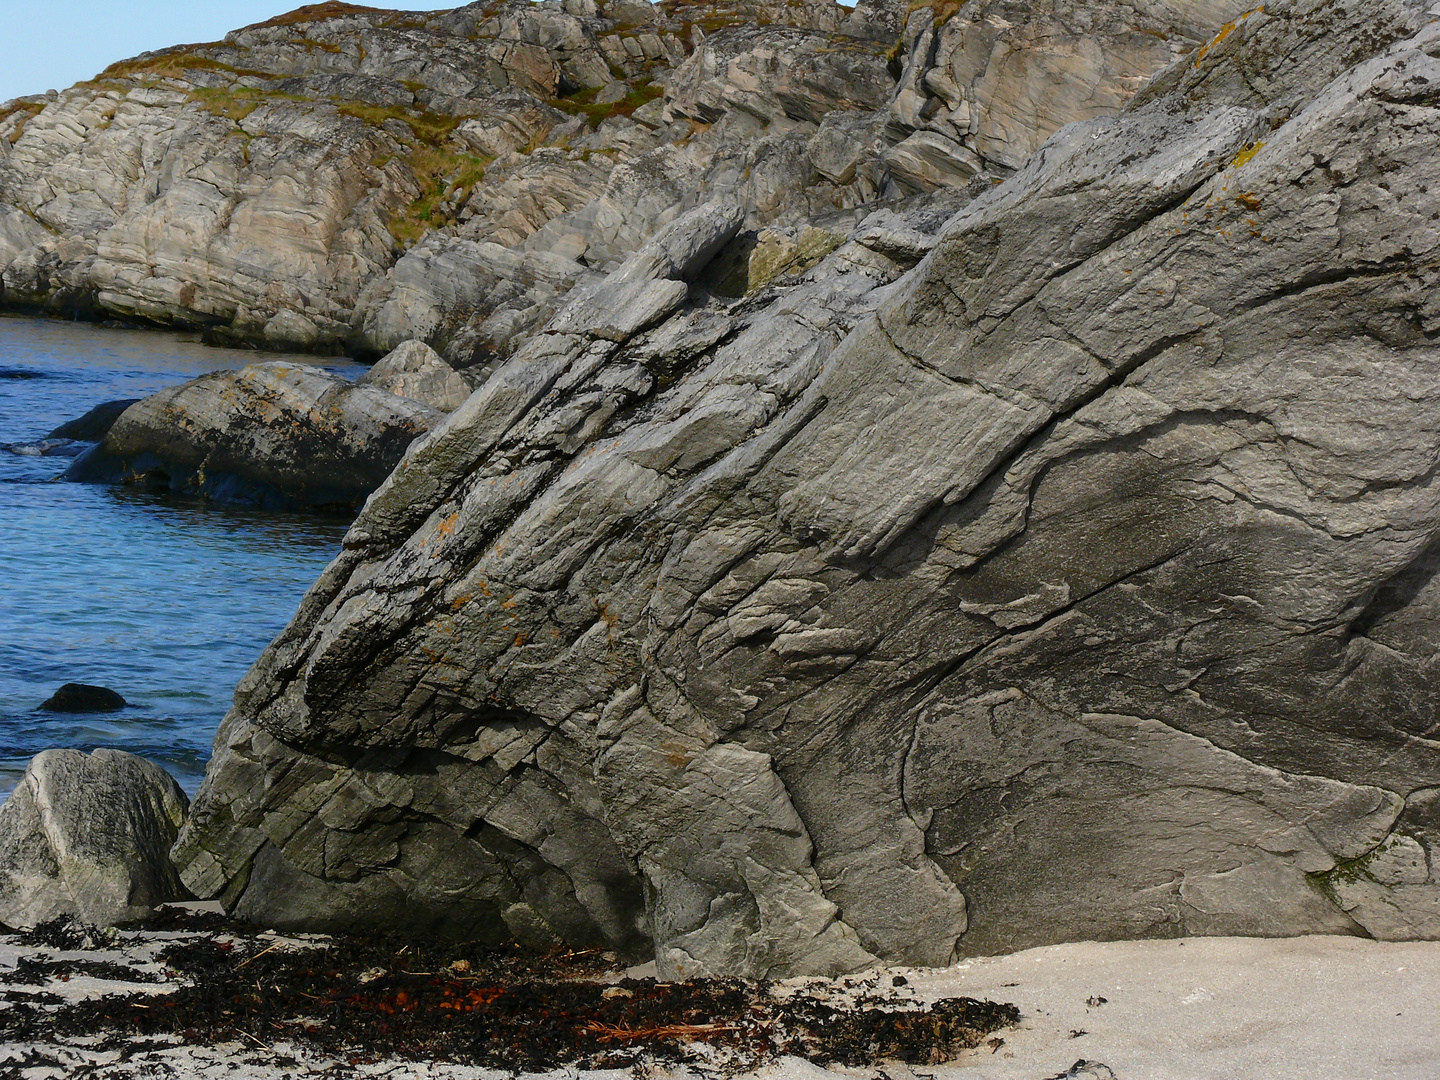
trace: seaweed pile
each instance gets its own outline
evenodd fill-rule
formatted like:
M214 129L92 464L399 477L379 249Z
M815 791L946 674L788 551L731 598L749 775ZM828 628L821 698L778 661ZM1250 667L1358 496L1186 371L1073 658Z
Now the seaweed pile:
M926 1065L947 1061L1020 1019L1016 1006L957 997L925 1004L912 994L903 976L877 975L842 986L823 980L768 984L725 979L667 983L622 974L615 954L598 950L537 953L515 945L457 944L410 938L288 937L242 932L212 917L171 919L164 925L119 934L115 949L146 941L154 962L74 955L95 933L55 923L11 940L21 947L53 950L50 955L28 956L0 984L68 981L73 974L99 977L115 985L98 995L65 1002L52 993L3 991L0 1038L12 1046L50 1045L95 1038L112 1051L153 1044L211 1046L226 1042L322 1054L355 1064L392 1059L452 1062L533 1073L558 1067L623 1068L643 1062L713 1062L751 1067L778 1055L797 1055L822 1064L867 1065L886 1059ZM168 983L127 994L123 984Z

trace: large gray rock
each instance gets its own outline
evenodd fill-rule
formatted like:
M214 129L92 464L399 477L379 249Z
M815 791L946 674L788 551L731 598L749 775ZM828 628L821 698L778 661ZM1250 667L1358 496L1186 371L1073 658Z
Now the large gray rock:
M12 928L29 928L61 916L71 916L88 925L109 926L145 918L157 905L188 898L168 855L188 811L188 800L174 780L158 765L118 750L100 749L89 755L73 750L48 750L36 756L0 811L0 923Z
M524 252L493 242L434 234L405 254L384 278L375 280L362 295L359 310L362 326L361 341L367 348L387 352L412 339L431 343L453 364L475 375L488 374L488 365L508 355L517 339L521 341L551 318L571 288L593 276L584 265L549 252Z
M452 412L464 402L473 387L436 353L421 341L411 341L402 344L378 362L357 381L357 385L374 387L385 392L414 400L443 413Z
M226 502L276 507L309 506L357 506L386 476L414 439L433 428L441 415L423 403L305 365L274 361L207 375L156 394L126 409L95 448L76 460L64 478L82 482L137 483Z
M925 4L915 9L905 27L905 66L888 115L896 132L923 131L959 141L972 153L995 165L1016 169L1052 134L1066 124L1117 112L1152 75L1185 55L1229 21L1255 6L1243 0L1178 0L1124 4L1100 4L1062 0L1041 5L1004 0L966 4L951 18L944 18L944 8Z
M577 296L384 481L289 626L243 680L177 854L188 886L262 922L317 928L409 918L472 933L534 932L654 953L663 974L779 975L951 958L1077 938L1321 932L1440 938L1434 702L1439 699L1440 333L1439 30L1416 6L1367 22L1367 3L1275 2L1241 79L1186 83L1178 96L1060 129L1009 180L966 203L936 197L877 215L816 266L731 303L689 291L648 252ZM1254 99L1255 69L1286 75L1283 107ZM1282 39L1313 59L1307 74L1289 69Z

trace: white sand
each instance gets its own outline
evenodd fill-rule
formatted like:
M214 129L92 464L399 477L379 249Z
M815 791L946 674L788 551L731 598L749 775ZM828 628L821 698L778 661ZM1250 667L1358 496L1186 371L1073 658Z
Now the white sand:
M748 1075L755 1080L837 1080L864 1076L878 1080L1048 1080L1069 1074L1085 1080L1440 1080L1440 943L1381 943L1337 936L1275 940L1219 938L1158 942L1084 943L1036 949L1004 957L971 960L945 970L892 969L843 982L889 988L898 975L923 999L962 995L1016 1003L1023 1013L1021 1026L999 1034L1004 1044L976 1050L945 1066L826 1070L797 1059L785 1059ZM90 1075L102 1080L161 1077L272 1079L356 1075L394 1080L494 1080L505 1074L474 1068L390 1062L354 1069L283 1047L267 1048L236 1046L147 1050L122 1063L112 1054L88 1055L83 1048L0 1046L0 1071L9 1064L28 1080L72 1075L79 1065L101 1066ZM557 1080L630 1080L631 1073L580 1073L564 1070L549 1075ZM300 1062L276 1062L273 1051L295 1053ZM50 1063L21 1064L38 1048ZM1081 1059L1093 1064L1070 1072Z
M1023 1023L995 1054L983 1050L952 1066L926 1071L981 1080L1019 1078L1041 1080L1066 1071L1080 1058L1103 1063L1121 1080L1382 1080L1437 1080L1440 1076L1440 942L1381 943L1355 938L1329 936L1288 939L1201 938L1170 941L1087 943L1040 948L1005 957L974 960L944 971L914 973L912 981L925 997L958 994L1013 1002L1022 1009ZM1090 998L1106 997L1103 1005L1087 1005Z

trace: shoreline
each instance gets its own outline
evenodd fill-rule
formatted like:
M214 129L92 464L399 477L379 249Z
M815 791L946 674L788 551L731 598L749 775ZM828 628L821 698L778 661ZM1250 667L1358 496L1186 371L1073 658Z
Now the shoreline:
M760 1080L1059 1080L1207 1080L1254 1075L1279 1080L1324 1076L1411 1080L1432 1076L1440 1055L1440 944L1323 936L1292 938L1191 938L1054 945L1003 956L966 959L944 970L889 967L837 979L795 978L764 988L770 999L830 1002L840 1017L854 1017L882 996L901 1010L957 998L1014 1004L1021 1017L935 1064L888 1060L823 1062L785 1052L749 1057L710 1032L730 1030L724 1023L697 1023L684 1039L633 1043L628 1060L565 1062L563 1052L540 1068L510 1068L422 1059L367 1046L361 1033L340 1051L303 1033L263 1039L238 1026L233 1037L206 1040L193 1033L117 1037L97 1031L46 1040L12 1038L17 1003L62 1013L99 998L151 1009L188 982L159 957L178 943L217 942L263 984L277 977L261 958L286 957L296 970L347 944L319 935L283 935L230 924L213 904L187 904L171 930L123 931L108 941L93 931L90 946L60 950L35 944L36 934L0 937L0 1017L8 1017L0 1053L0 1075L40 1080L87 1068L109 1080L167 1075L177 1078L347 1076L423 1080L479 1080L544 1075L589 1080L723 1076ZM597 988L605 1001L648 993L712 994L708 984L652 984L653 965L627 969L598 956L569 953L506 959L515 987L538 965L553 965L561 986ZM381 969L361 973L376 1002L394 989ZM478 1031L493 1023L482 1013L473 1018ZM15 978L44 970L45 981Z
M75 305L68 308L9 302L0 299L0 319L30 319L48 322L72 323L107 329L165 334L212 349L248 352L261 359L272 357L306 357L318 364L328 361L347 360L370 367L383 356L382 352L353 347L347 340L309 345L302 342L279 342L233 330L229 324L180 321L167 323L138 316L126 316L91 305Z

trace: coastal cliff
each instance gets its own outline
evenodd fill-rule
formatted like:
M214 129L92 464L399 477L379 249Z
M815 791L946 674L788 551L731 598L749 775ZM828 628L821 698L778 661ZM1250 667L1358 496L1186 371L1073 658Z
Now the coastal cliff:
M1064 941L1194 935L1440 937L1440 584L1440 318L1433 298L1440 273L1440 25L1420 0L1281 0L1257 9L1205 0L1097 4L596 5L573 0L408 16L326 4L199 46L143 58L48 102L19 102L0 128L5 302L136 314L248 341L375 353L423 340L478 389L416 442L365 504L337 557L242 683L173 856L188 888L257 923L295 930L395 928L604 948L656 961L661 975L767 978L949 960Z
M433 13L389 12L340 3L315 4L204 45L178 47L115 64L92 80L51 97L19 98L0 109L0 304L206 330L216 341L377 357L417 337L463 368L498 363L551 315L567 291L617 263L685 209L719 198L746 206L749 230L778 229L760 269L772 272L805 245L805 225L877 201L960 184L989 167L1008 172L1063 123L1113 111L1156 71L1199 43L1241 7L1237 2L989 4L923 6L908 17L904 0L866 0L852 10L827 2L530 3L516 0Z

